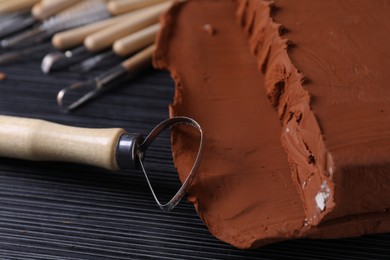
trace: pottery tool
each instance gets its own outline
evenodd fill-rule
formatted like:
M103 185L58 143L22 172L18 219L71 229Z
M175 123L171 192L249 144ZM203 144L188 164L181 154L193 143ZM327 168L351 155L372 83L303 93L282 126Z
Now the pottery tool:
M42 53L44 51L46 51L52 49L52 46L50 42L46 42L19 50L15 51L10 51L0 55L0 65L2 65L18 61L23 59L23 58Z
M85 0L73 5L56 15L47 20L43 21L41 25L34 29L22 33L8 39L3 40L1 44L3 48L15 47L21 44L31 44L31 38L46 38L50 37L57 32L102 20L125 13L119 10L111 10L109 9L105 0ZM58 0L50 5L46 4L39 5L34 9L37 16L44 17L63 7L63 0ZM129 2L123 7L131 10L135 10L150 5L154 5L156 1L150 0L145 0L143 6L136 2L135 3ZM114 2L117 0L111 0Z
M37 161L58 161L80 163L100 167L113 171L117 171L121 169L134 169L141 168L154 198L159 207L164 211L170 211L175 207L184 195L193 180L198 169L203 151L203 132L199 124L193 119L186 117L174 117L166 120L157 125L145 139L139 133L127 133L124 129L118 128L103 129L81 128L61 125L37 119L21 118L9 116L0 116L0 156L5 157ZM193 165L188 175L180 188L168 203L164 204L160 203L154 191L143 164L146 151L155 138L163 131L169 127L173 127L180 124L188 125L198 130L200 134L199 148Z
M42 20L46 19L68 7L77 3L77 0L53 0L51 1L39 2L34 5L32 9L21 13L13 13L13 18L3 22L0 21L0 37L3 37L15 33L19 31L35 24Z
M84 46L77 48L78 55L86 55L90 54L98 52L108 48L117 40L158 22L158 19L161 13L168 9L171 5L173 1L165 1L165 2L148 7L132 12L132 16L127 19L86 36L83 42ZM81 60L69 50L66 56L57 52L47 54L43 59L41 67L43 72L47 74L51 72L55 68L63 68L64 64L68 66L78 62ZM85 31L81 31L81 35L85 35ZM78 34L77 39L81 38ZM67 35L71 37L71 34ZM57 65L58 62L60 66Z
M151 45L124 61L119 65L105 73L95 78L85 81L75 83L61 90L57 96L57 102L61 109L68 111L72 110L78 107L103 93L104 92L114 87L119 83L126 79L133 77L144 71L151 66L151 59L155 46Z
M5 16L1 19L0 20L0 38L3 38L11 34L15 33L32 25L35 23L35 20L31 15L29 11L25 11L23 12L19 12L10 14Z
M79 64L72 67L71 66L71 70L81 73L84 73L89 71L100 64L106 62L115 58L116 57L126 57L138 50L139 50L153 43L158 32L160 28L160 24L154 24L125 37L118 40L114 42L112 49L108 51L94 56L85 60Z
M126 14L120 15L105 20L68 30L54 35L52 40L53 46L60 49L64 49L70 46L77 46L81 44L86 36L100 30L108 27L116 23L119 23L131 18L132 13L128 13ZM10 63L31 55L35 53L35 51L44 50L42 47L47 45L47 50L51 50L52 48L48 43L39 43L36 45L15 51L10 52L0 55L0 64ZM74 51L64 53L60 52L55 52L48 55L51 59L45 60L45 64L50 64L52 61L69 59L73 58L70 64L83 60L91 56L93 54L83 55L81 54L78 48ZM56 64L60 67L67 66L67 62L59 62ZM56 0L60 3L65 0ZM51 11L55 6L51 5ZM43 2L39 4L43 5ZM0 36L1 34L1 28L0 30Z
M137 9L146 7L152 5L168 1L169 0L111 0L108 4L108 9L111 13L115 13L120 14L136 10Z
M52 0L48 1L42 1L34 5L31 12L35 18L40 20L44 20L48 18L54 14L72 5L76 4L80 0ZM161 2L168 0L143 0L141 1L127 0L123 3L117 0L110 1L107 6L107 9L113 17L123 14L151 5Z
M107 11L105 2L102 0L85 0L68 8L54 16L42 22L40 25L35 28L5 39L1 41L1 45L3 48L7 48L25 46L30 46L40 41L43 41L50 38L54 33L71 28L91 23L97 21L109 18L111 14Z
M39 2L41 0L9 0L7 1L1 1L0 4L0 14L4 14L16 12L23 11L30 9L33 5Z
M84 39L89 35L118 23L122 22L128 19L130 19L133 13L128 13L93 23L56 33L52 38L52 43L55 48L61 50L67 50L83 44Z
M167 10L171 5L173 1L168 1L142 9L135 14L133 21L129 20L111 27L95 33L86 37L84 41L84 44L88 50L94 52L110 47L113 43L115 41L147 26L157 23L159 18L160 14Z
M36 19L41 21L46 19L59 12L79 2L79 0L51 0L49 1L42 1L34 5L31 11L32 16Z

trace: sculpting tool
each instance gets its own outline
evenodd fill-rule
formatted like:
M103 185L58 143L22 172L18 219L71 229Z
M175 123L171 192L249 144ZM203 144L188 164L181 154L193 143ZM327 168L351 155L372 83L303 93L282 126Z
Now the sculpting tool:
M25 31L12 37L2 40L0 45L4 48L7 48L33 45L33 38L35 42L40 40L42 41L51 37L54 33L71 28L91 23L100 20L107 19L110 15L106 8L106 3L102 0L85 0L68 8L43 22L37 27L31 30Z
M81 73L84 73L89 71L101 63L108 61L117 57L126 57L138 50L143 48L153 43L157 34L157 33L160 28L160 24L155 24L145 28L130 35L120 39L114 42L112 49L108 51L94 56L85 60L79 64L72 67L71 66L71 70Z
M43 43L29 47L26 48L21 50L7 52L3 54L0 55L0 65L8 64L9 63L18 61L26 57L28 57L37 53L41 53L46 50L50 50L52 47L50 42L45 42L47 43Z
M89 53L95 53L108 48L117 40L121 38L129 35L141 29L156 23L158 22L159 15L170 7L173 1L167 1L162 3L148 7L132 12L132 16L127 19L87 36L84 40L84 46L77 49L79 55L86 55ZM70 65L77 63L72 60L68 60L67 62L61 61L61 59L67 59L69 56L76 57L74 54L70 55L61 55L57 53L48 53L43 60L41 68L43 72L47 74L50 73L53 67L58 67L55 63L59 62ZM82 31L83 36L86 31ZM77 36L79 40L82 37Z
M89 24L79 27L61 32L54 35L52 39L52 44L55 48L60 49L67 49L78 46L83 43L84 39L89 35L95 32L111 26L115 24L120 23L130 18L134 15L132 13L128 13L94 23ZM69 50L64 52L58 51L50 52L43 58L41 66L42 71L46 74L50 73L53 70L60 69L64 68L81 61L92 56L93 54L86 51L83 45L72 50Z
M155 201L163 211L170 211L175 207L184 195L193 180L198 169L203 151L203 132L199 124L193 119L186 117L175 117L166 120L157 125L145 139L139 133L128 133L123 129L119 128L103 129L82 128L66 126L53 123L42 120L7 116L0 116L0 156L5 157L37 161L60 161L86 164L104 168L113 171L117 171L121 169L136 169L140 166L143 172ZM161 132L170 127L173 127L180 124L184 124L193 127L199 131L200 135L200 141L197 155L193 165L187 177L180 188L168 203L163 204L158 200L144 167L143 162L145 156L145 152L153 141Z
M51 52L45 55L42 61L41 65L41 69L44 74L49 74L51 71L56 70L60 70L64 68L66 68L73 64L80 62L93 56L93 53L87 52L86 53L85 48L83 45L72 50L70 50L63 52L57 51Z
M138 74L151 66L151 59L155 46L151 45L123 62L109 71L93 79L82 82L78 82L63 89L58 93L57 98L58 105L65 111L70 111L80 106L86 102L96 97L102 93L114 87L123 80ZM67 96L70 96L67 101L63 99Z
M148 26L157 23L159 18L160 14L167 10L171 5L173 1L168 1L142 9L135 14L133 20L129 20L111 27L95 33L85 38L84 44L89 51L94 52L110 47L115 41L130 34Z
M0 14L4 14L16 12L23 11L30 9L33 5L39 2L41 0L7 0L9 1L4 1L0 2Z
M17 32L38 23L40 21L42 21L70 6L75 4L79 1L75 0L53 0L51 1L39 2L34 5L31 10L26 11L21 13L13 13L12 19L8 19L4 22L0 22L0 39L6 36Z
M79 0L52 0L48 1L42 1L34 5L31 11L32 16L36 19L42 21L63 10L79 2Z
M128 19L130 19L133 13L128 13L93 23L56 33L52 38L52 43L55 48L61 50L67 50L83 44L84 39L89 35L118 23L120 23Z
M71 6L50 19L46 20L39 26L33 30L24 32L17 36L6 39L1 42L2 47L5 48L16 47L21 44L29 44L29 39L39 36L45 38L50 37L57 32L102 20L125 13L118 10L111 10L109 9L105 0L85 0ZM45 17L49 14L52 13L66 4L61 3L64 0L58 0L58 3L53 2L51 5L47 4L37 5L33 11L40 17ZM125 7L132 10L136 10L145 6L154 4L155 0L145 0L143 5L136 3L127 3ZM73 2L68 2L67 4L71 4ZM117 0L111 0L114 2ZM47 6L46 9L43 7Z
M11 34L15 33L32 25L35 23L35 20L31 15L29 11L24 11L26 12L19 12L10 14L5 16L1 19L0 20L0 38L3 38Z
M166 2L169 0L111 0L108 4L108 9L111 13L115 13L120 14L136 10L137 9L146 7L152 5L164 2Z

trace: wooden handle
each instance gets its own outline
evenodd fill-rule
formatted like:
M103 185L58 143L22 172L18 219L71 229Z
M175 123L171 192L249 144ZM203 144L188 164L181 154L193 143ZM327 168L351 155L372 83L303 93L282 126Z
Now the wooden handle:
M110 129L101 129L81 128L66 126L48 122L43 120L13 117L9 116L0 116L0 156L38 161L60 161L80 163L96 166L112 170L119 170L116 160L116 147L120 136L124 133L123 129L116 128Z
M120 23L127 20L131 18L132 14L126 14L111 18L98 22L90 24L73 29L68 30L55 34L52 39L52 43L55 48L63 50L71 48L82 44L87 36L116 24Z
M132 72L136 72L143 71L143 70L151 65L151 61L153 53L155 49L155 45L154 44L150 46L149 46L123 62L121 64L127 71Z
M87 49L92 52L96 52L102 50L111 46L115 41L139 30L145 27L153 24L157 22L160 14L169 8L172 2L165 2L160 4L149 7L133 12L131 18L123 22L102 30L86 37L84 44Z
M8 13L20 11L25 10L30 8L35 4L39 2L41 0L10 0L8 1L2 1L0 4L0 13Z
M34 5L32 9L32 14L36 19L43 20L55 14L64 9L77 3L80 0L52 0L50 1L40 2Z
M130 35L120 39L115 42L113 46L113 49L116 54L120 56L127 56L136 51L149 45L153 43L155 39L157 33L160 28L160 24L156 24L145 28Z
M132 11L149 6L168 1L166 0L111 0L108 4L108 9L111 14L116 15Z

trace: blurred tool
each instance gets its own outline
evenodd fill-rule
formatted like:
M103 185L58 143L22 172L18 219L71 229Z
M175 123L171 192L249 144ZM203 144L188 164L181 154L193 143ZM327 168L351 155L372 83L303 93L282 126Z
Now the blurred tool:
M57 98L58 105L65 111L70 111L80 106L86 102L96 97L102 93L114 87L125 79L136 76L137 75L151 66L151 59L155 46L151 45L123 62L109 71L93 79L87 81L74 83L68 87L63 89L58 93Z
M123 21L130 18L132 14L125 14L121 15L101 21L72 29L57 34L52 38L52 43L54 47L59 48L66 46L77 46L81 44L87 35L100 29L105 28L116 23ZM48 43L39 43L33 46L6 53L0 56L0 64L4 64L20 60L21 59L33 55L35 51L43 51L45 45L47 51L52 51L53 47ZM58 52L54 52L51 56L60 59L64 56L69 55L66 57L70 58L72 56L72 52L66 53ZM80 61L90 56L90 55L78 57L78 61ZM66 64L62 64L62 66L66 66ZM58 65L61 67L61 64Z
M86 25L55 34L52 39L52 45L58 49L67 49L71 47L75 47L81 45L86 37L92 33L111 26L129 19L133 16L133 13L129 13L94 23ZM41 66L42 71L47 74L54 70L59 70L68 67L73 64L77 63L94 55L93 53L86 51L84 46L81 46L74 49L63 52L59 51L50 52L43 58Z
M115 41L113 45L112 50L96 55L70 68L72 70L80 73L84 73L89 71L101 63L107 63L108 60L112 60L116 57L126 57L138 50L143 48L153 43L157 34L157 33L160 28L160 24L154 24L125 37Z
M13 17L4 21L0 21L0 39L8 35L15 33L32 25L42 20L46 19L68 7L77 3L77 0L52 0L50 1L42 1L35 4L32 8L31 13L29 9L20 13L13 13ZM14 2L19 2L17 1L11 1Z
M31 15L29 11L25 11L23 12L14 13L7 15L3 16L0 20L0 38L4 38L4 37L16 32L17 32L30 26L34 24L35 20Z
M118 2L127 2L125 7L128 13L116 9L117 14L123 14L112 18L79 27L74 29L70 29L62 32L57 33L53 36L52 41L54 47L61 50L64 50L75 47L82 44L87 36L121 22L130 18L133 14L133 12L130 12L144 7L152 5L156 3L165 2L170 0L142 0L143 5L142 6L137 2L141 2L138 0L118 0L114 1L110 1L108 5L110 8L110 4ZM115 11L110 11L113 13Z
M29 9L31 9L32 6L40 1L41 0L8 0L6 1L0 1L0 14L4 14L16 12L25 11Z
M86 36L84 42L84 46L77 49L78 55L87 56L91 56L95 53L108 48L117 40L133 33L141 29L156 23L158 22L159 15L163 12L168 9L172 2L168 1L132 12L132 16L127 19ZM48 74L55 68L62 68L76 63L81 61L72 51L69 51L67 56L58 52L50 53L44 57L41 68L44 73Z
M44 20L61 11L79 2L79 0L51 0L49 1L42 1L34 5L31 11L32 16L36 19L39 20Z
M172 3L171 1L167 2L164 2L150 7L144 8L134 13L134 18L128 20L97 32L93 34L86 37L84 41L84 44L89 51L95 52L111 46L116 40L128 35L147 26L157 23L160 15L170 7Z
M82 1L68 0L54 0L50 1L43 1L34 6L32 12L33 16L38 19L46 19L57 12L61 11L61 12L47 20L43 21L41 25L31 31L27 31L13 37L6 39L1 42L1 46L4 48L17 47L20 45L33 44L43 38L48 38L57 32L91 23L141 8L159 3L169 1L167 0L145 0L141 1L129 0L121 0L119 8L117 3L120 0L112 0L107 4L105 0L86 0ZM35 21L35 19L30 16L29 21ZM109 8L111 4L116 8Z
M71 28L72 28L90 23L110 17L110 13L107 11L105 2L102 0L85 0L68 8L54 16L42 22L42 24L35 28L21 33L1 41L1 46L4 48L31 46L39 42L43 42L45 40L50 38L54 33Z
M28 57L37 53L41 53L44 51L50 50L52 49L52 45L49 42L36 45L20 50L7 52L3 54L0 55L0 65L8 64L9 63L18 61L26 57Z
M41 69L43 73L48 74L53 70L60 70L68 67L76 63L80 62L93 56L93 53L92 53L85 51L85 47L83 45L72 50L70 50L63 52L55 51L48 54L44 56L44 57L41 64Z
M53 45L57 49L62 50L66 50L83 44L84 39L89 35L96 32L109 27L113 25L124 21L125 20L130 19L133 14L131 13L128 13L93 23L85 25L75 28L63 31L55 34L51 40Z
M120 14L132 11L152 5L168 1L166 0L113 0L115 1L110 1L108 4L108 10L112 13Z

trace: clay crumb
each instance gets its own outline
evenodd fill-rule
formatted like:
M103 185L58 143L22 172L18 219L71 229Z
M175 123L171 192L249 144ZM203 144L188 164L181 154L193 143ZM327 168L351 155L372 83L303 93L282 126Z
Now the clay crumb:
M318 209L319 207L320 212L323 212L326 208L326 204L328 200L330 197L330 190L328 186L326 181L324 181L321 186L321 190L319 191L315 197L315 199ZM316 217L315 215L314 217Z
M203 27L203 30L209 34L211 35L215 35L216 34L216 30L209 24L205 24Z
M0 81L7 79L6 78L6 74L1 72L0 73Z

